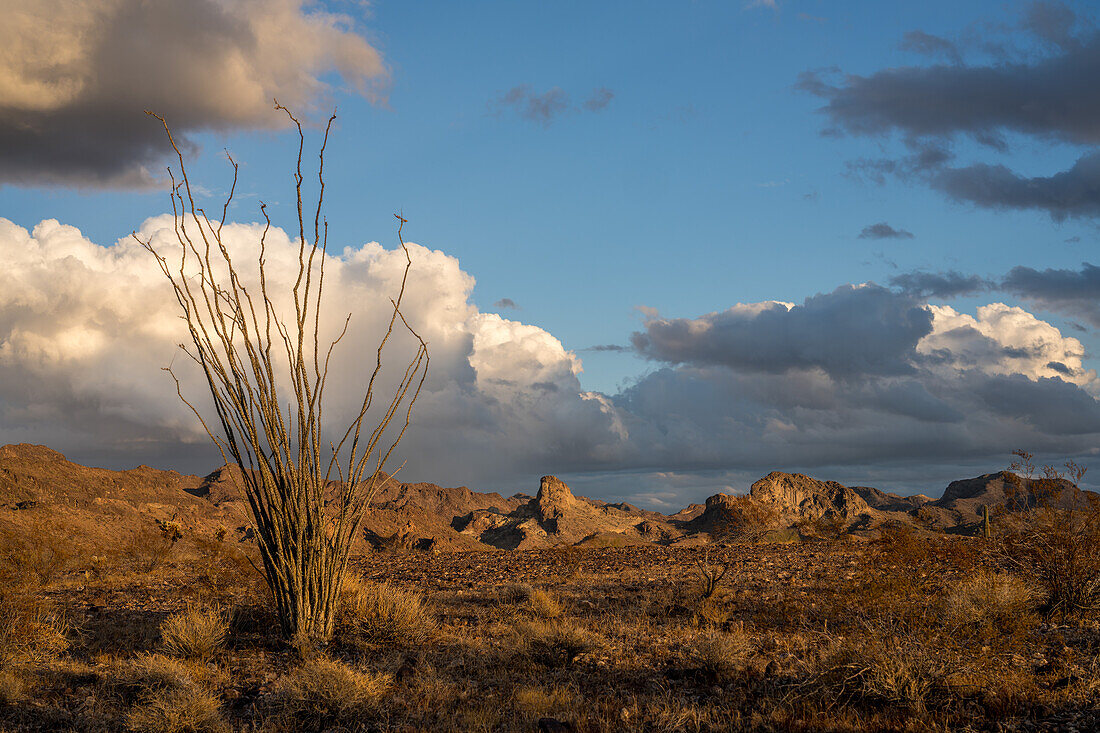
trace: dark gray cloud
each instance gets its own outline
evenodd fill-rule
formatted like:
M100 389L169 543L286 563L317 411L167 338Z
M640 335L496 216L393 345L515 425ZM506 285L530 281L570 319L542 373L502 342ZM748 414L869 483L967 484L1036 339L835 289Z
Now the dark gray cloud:
M852 378L869 374L905 374L912 370L911 359L918 341L932 331L932 316L916 299L875 285L844 286L830 293L813 296L789 309L781 303L740 306L694 319L647 319L644 332L633 333L632 342L639 355L672 364L719 365L742 370L777 373L798 369L819 368L836 378Z
M1000 286L1004 290L1013 294L1046 310L1065 313L1084 319L1096 327L1100 327L1100 267L1084 262L1080 270L1054 269L1039 270L1021 266L1013 268L1005 277Z
M613 91L606 87L600 87L592 92L583 104L583 106L587 111L597 112L601 111L607 107L615 96Z
M884 221L863 227L859 236L860 239L913 239L914 235L910 232L903 229L896 229Z
M596 345L583 349L584 351L601 352L622 352L631 351L632 347L615 344L603 344L601 345Z
M990 282L976 275L967 275L954 271L940 272L936 273L915 271L900 274L890 278L890 284L915 297L948 299L989 290Z
M143 113L146 108L165 116L183 145L191 132L276 127L285 124L285 118L271 110L273 97L305 114L327 88L320 78L332 71L367 96L374 97L388 76L378 51L348 28L346 20L295 0L228 3L211 0L188 2L129 0L15 0L6 4L0 31L0 93L0 184L144 188L160 176L168 149L163 130Z
M1100 97L1097 93L1100 75L1100 34L1093 34L1085 41L1029 63L1022 62L983 66L953 66L893 67L866 76L847 75L837 84L830 83L822 72L804 72L796 86L827 101L821 110L836 130L858 135L877 135L895 133L916 138L967 135L984 144L996 147L999 134L1008 131L1084 144L1100 144Z
M518 310L519 308L515 301L510 298L502 298L493 304L493 307L500 309L509 309Z
M902 41L899 45L901 49L932 57L942 57L956 64L962 64L962 57L955 43L940 37L918 30L914 30L904 34Z
M1079 159L1069 170L1046 177L1023 177L1002 165L976 164L961 168L946 168L932 175L930 179L932 186L955 200L993 209L1037 210L1046 212L1056 221L1063 221L1068 218L1090 218L1100 214L1100 153L1091 153Z
M955 200L987 208L1044 211L1056 220L1100 215L1100 153L1086 150L1072 168L1046 176L1023 176L1000 164L979 162L948 168L954 154L950 147L957 137L967 137L995 153L1008 153L1011 134L1090 147L1100 145L1100 33L1061 2L1035 2L1028 5L1019 26L1038 42L1039 49L1003 53L996 61L982 64L964 64L958 44L917 30L905 34L901 46L911 51L949 59L950 64L893 67L865 75L839 75L834 70L803 72L795 86L826 101L820 111L829 121L826 134L880 137L895 134L909 149L909 154L887 159L862 159L849 163L849 172L881 184L888 177L924 182ZM979 38L978 46L989 45Z

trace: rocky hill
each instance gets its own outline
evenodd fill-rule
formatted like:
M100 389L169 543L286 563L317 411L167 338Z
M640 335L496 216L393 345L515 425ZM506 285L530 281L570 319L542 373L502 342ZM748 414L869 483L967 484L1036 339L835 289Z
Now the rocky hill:
M922 495L904 497L869 487L852 487L799 474L773 472L755 482L746 496L718 494L671 515L576 496L561 479L544 475L535 496L516 494L510 497L458 487L447 488L431 483L404 483L387 476L377 490L363 524L359 548L447 550L525 549L565 545L694 544L728 539L749 527L761 537L767 530L797 529L800 536L812 538L819 527L870 538L887 522L957 532L974 532L983 506L995 512L1013 502L1013 475L1003 472L952 482L938 500ZM14 531L26 536L42 532L62 533L88 548L119 545L167 520L179 522L186 536L227 535L246 542L252 536L247 503L239 492L240 468L223 467L202 478L143 466L125 471L83 467L44 446L11 445L0 447L0 531ZM1065 481L1061 504L1083 503L1086 494Z

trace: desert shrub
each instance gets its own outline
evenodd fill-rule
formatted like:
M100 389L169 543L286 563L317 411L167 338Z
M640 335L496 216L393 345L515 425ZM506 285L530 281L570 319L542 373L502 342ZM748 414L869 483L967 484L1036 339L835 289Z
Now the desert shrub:
M143 698L129 713L126 720L128 729L145 733L219 733L230 729L221 716L219 700L211 693L195 686L159 688Z
M178 542L178 538L172 539L174 532L170 535L165 533L161 528L145 527L135 533L122 548L121 554L135 570L144 573L151 572L165 563Z
M734 677L744 670L752 651L752 639L742 631L725 632L711 631L699 635L694 641L690 650L690 661L716 680L726 680Z
M276 690L277 713L281 716L318 730L336 726L352 726L362 724L362 718L376 710L393 682L390 675L357 670L344 663L323 657L317 657L306 661L278 684Z
M532 614L541 618L552 619L560 617L563 613L563 609L561 605L549 591L539 589L531 592L527 599L527 608Z
M759 542L777 525L779 516L775 508L756 501L749 496L727 496L722 499L722 509L709 532L716 541L727 542Z
M559 620L551 622L540 621L522 623L515 628L519 636L519 648L535 661L553 667L567 667L576 661L578 657L595 649L599 644L599 640L594 634L583 628L567 621Z
M337 619L337 628L342 638L370 644L418 644L427 641L434 635L436 623L419 594L384 583L368 583L353 575L349 575L344 578Z
M26 666L37 666L50 663L68 649L69 643L67 636L68 626L63 617L42 598L17 590L0 591L0 669L8 669Z
M1075 509L1060 509L1042 506L1004 517L1002 530L996 538L995 553L1005 567L1042 590L1044 595L1042 609L1048 615L1070 616L1100 607L1100 507L1094 505Z
M882 526L879 531L879 536L874 543L882 552L885 563L907 568L919 567L927 561L932 550L932 543L908 525L898 522L890 522Z
M0 531L0 582L9 587L31 583L48 584L71 569L74 563L76 552L71 542L64 538L67 534L40 521L30 524L21 531L13 528Z
M201 661L208 661L225 645L229 622L226 614L216 609L207 609L191 608L186 611L170 616L162 623L160 630L164 651L171 656Z
M942 598L942 615L945 623L950 627L1011 633L1026 625L1035 603L1035 594L1021 579L1009 574L983 570L954 582L947 587Z
M863 625L863 632L849 637L834 651L823 658L816 673L808 680L803 689L843 704L891 705L920 717L925 716L937 693L944 689L946 679L957 667L949 651L929 636L926 629L914 629L891 618Z

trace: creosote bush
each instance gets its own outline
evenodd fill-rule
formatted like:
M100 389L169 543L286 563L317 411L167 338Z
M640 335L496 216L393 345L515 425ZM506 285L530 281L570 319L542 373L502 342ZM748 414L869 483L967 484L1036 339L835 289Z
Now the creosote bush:
M225 644L228 632L229 622L227 614L217 609L191 608L185 611L168 617L162 624L160 629L164 651L171 656L200 661L209 661Z
M344 577L337 620L338 635L342 641L371 645L390 644L416 645L426 642L434 636L436 629L436 622L419 594L384 583L372 583L350 574Z

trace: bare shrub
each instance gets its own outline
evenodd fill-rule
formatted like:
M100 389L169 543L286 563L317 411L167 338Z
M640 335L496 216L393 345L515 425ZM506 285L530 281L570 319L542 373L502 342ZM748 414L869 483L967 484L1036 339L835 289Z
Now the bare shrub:
M568 621L559 620L550 622L542 621L524 622L516 627L520 649L535 661L553 667L569 667L582 655L592 651L599 646L599 639L591 632Z
M190 608L186 611L172 615L161 624L160 629L164 651L171 656L200 661L209 661L225 644L228 632L229 621L226 613L215 609Z
M691 661L715 680L729 680L744 671L753 649L752 640L748 635L741 631L722 632L718 631L711 631L700 634L693 642L690 652Z
M1016 491L1015 510L1000 519L994 546L995 553L1003 565L1044 592L1042 609L1046 614L1067 617L1100 608L1100 502L1095 494L1080 491L1077 486L1086 469L1069 461L1064 472L1045 465L1042 478L1033 478L1032 456L1023 451L1016 451L1021 460L1012 466L1025 472L1023 476L1012 475Z
M535 616L546 619L552 619L560 617L563 613L563 609L561 605L549 591L538 589L532 591L527 599L527 608Z
M221 716L220 701L211 693L195 686L183 686L155 690L141 700L126 717L128 729L144 733L220 733L231 729Z
M1036 601L1035 593L1020 579L1010 574L982 570L949 584L942 598L942 613L945 623L952 627L995 631L1001 633L1011 633L1025 626L1030 617Z
M433 637L437 624L419 594L384 583L370 583L350 574L344 578L337 621L337 625L342 639L367 644L420 644Z
M306 661L280 682L276 689L276 705L280 715L319 730L336 726L354 726L362 723L361 718L377 709L391 687L392 679L386 674L361 671L341 662L323 657L318 657Z
M695 562L695 571L698 578L700 598L706 600L713 598L718 592L731 568L729 561L723 558L720 550L714 550L709 546L704 548L702 557Z

